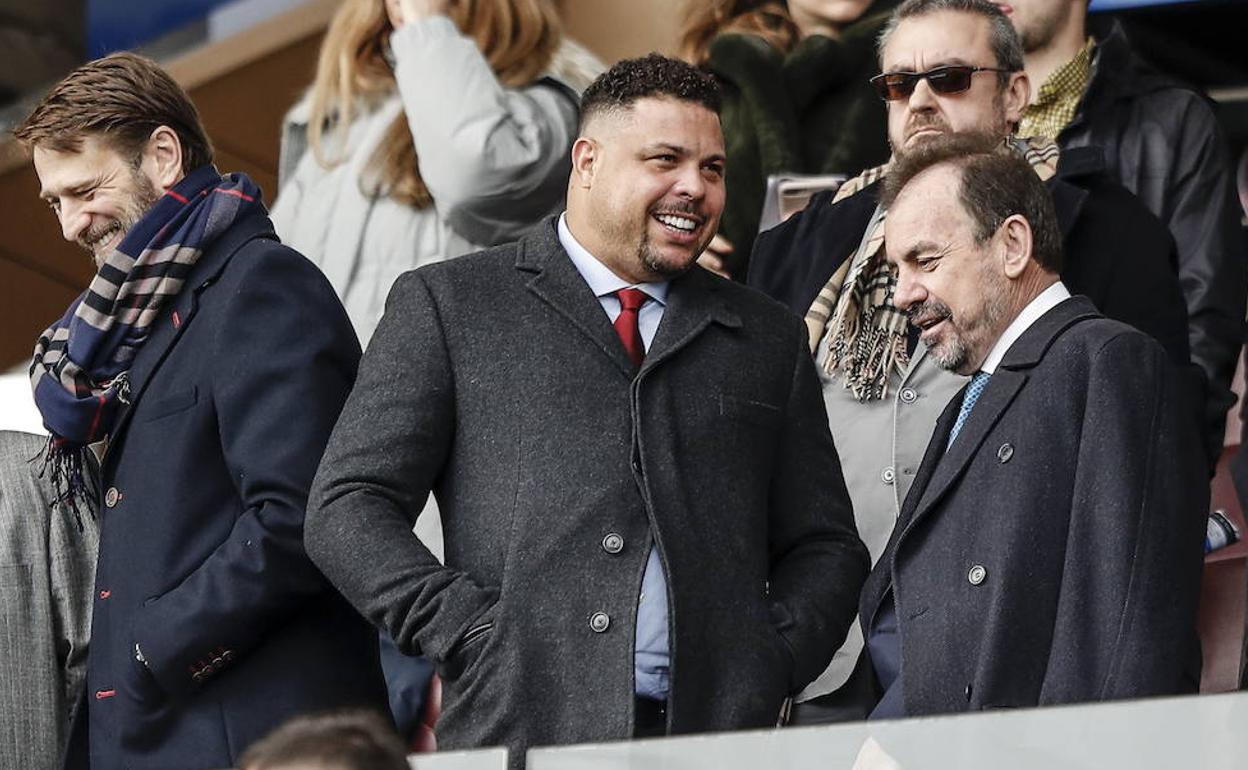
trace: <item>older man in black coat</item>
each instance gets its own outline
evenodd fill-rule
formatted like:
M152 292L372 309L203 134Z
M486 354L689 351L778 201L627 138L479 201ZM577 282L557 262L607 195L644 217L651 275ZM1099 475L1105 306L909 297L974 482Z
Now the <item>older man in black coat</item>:
M1198 438L1174 367L1156 342L1130 327L1100 316L1086 298L1071 296L1057 276L1061 263L1060 240L1048 194L1025 163L972 139L941 140L898 164L884 196L891 203L885 238L888 259L898 267L897 306L908 313L938 364L972 378L944 411L887 547L864 589L860 614L882 696L873 713L876 718L1194 692L1199 678L1195 623L1207 489Z
M507 744L518 767L526 746L775 725L784 700L820 672L851 624L868 558L858 538L799 320L765 297L692 266L714 233L723 204L723 148L714 82L688 65L656 56L618 64L585 92L583 133L574 146L567 212L520 242L408 273L396 283L315 482L306 535L309 553L356 606L391 634L401 648L430 655L446 683L438 743L451 748ZM437 495L445 536L445 567L410 532L431 489Z

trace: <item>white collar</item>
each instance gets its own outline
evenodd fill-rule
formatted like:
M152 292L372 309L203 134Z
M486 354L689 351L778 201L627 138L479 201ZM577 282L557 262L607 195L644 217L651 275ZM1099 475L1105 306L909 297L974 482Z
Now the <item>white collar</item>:
M669 287L669 281L632 284L617 275L581 245L573 235L566 224L566 211L559 216L557 229L560 242L563 247L595 296L600 297L613 294L623 288L634 287L643 291L652 299L664 305Z
M991 375L999 365L1009 349L1026 330L1051 309L1072 295L1060 280L1044 290L1025 306L998 339L978 370Z

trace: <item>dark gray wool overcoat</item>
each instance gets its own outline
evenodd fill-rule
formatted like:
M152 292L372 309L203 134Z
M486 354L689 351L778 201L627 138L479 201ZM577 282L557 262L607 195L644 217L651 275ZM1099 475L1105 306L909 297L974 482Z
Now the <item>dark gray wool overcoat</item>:
M1195 692L1200 677L1196 617L1209 489L1207 471L1183 382L1159 345L1142 333L1099 315L1087 297L1075 296L1050 309L1017 339L991 377L953 444L945 448L963 398L955 396L940 419L888 545L863 589L862 620L869 634L888 590L894 592L901 643L901 674L906 714L916 715L1092 701Z
M305 535L309 554L357 608L409 651L431 656L444 679L444 709L437 728L440 748L510 745L514 765L528 746L620 739L631 736L634 704L633 652L638 594L651 543L656 543L668 580L672 666L669 730L681 733L774 725L783 700L820 673L846 634L869 563L854 523L801 321L762 295L696 268L672 282L664 317L641 369L636 374L607 316L560 245L551 219L523 241L410 272L398 279L314 483ZM410 530L431 489L443 517L446 566L440 565Z

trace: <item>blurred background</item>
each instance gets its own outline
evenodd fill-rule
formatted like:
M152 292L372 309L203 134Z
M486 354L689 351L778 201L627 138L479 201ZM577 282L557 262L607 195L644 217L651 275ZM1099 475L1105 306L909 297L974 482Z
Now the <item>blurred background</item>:
M338 0L25 0L0 0L0 47L10 65L0 69L0 243L0 372L23 372L35 337L87 285L94 268L88 256L62 240L54 217L37 198L37 182L28 160L7 134L50 84L81 62L121 49L136 50L156 58L189 90L209 130L222 169L247 171L262 187L270 201L275 191L281 118L311 80L318 46ZM1248 29L1248 0L1093 0L1092 12L1121 19L1140 53L1161 68L1204 90L1215 102L1235 159L1241 162L1248 146L1248 59L1243 38ZM566 32L607 63L653 50L676 53L675 0L560 0ZM0 411L24 385L24 375L0 382Z

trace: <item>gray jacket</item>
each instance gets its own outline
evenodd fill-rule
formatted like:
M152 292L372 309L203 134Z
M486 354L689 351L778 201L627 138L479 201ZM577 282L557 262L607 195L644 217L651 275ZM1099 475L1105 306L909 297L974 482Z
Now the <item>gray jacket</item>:
M849 627L868 557L857 535L800 321L763 296L697 268L673 281L663 319L639 374L633 368L602 307L557 241L553 219L521 242L414 271L398 280L315 480L305 528L307 551L344 595L407 651L421 650L435 661L445 682L438 743L450 749L508 743L517 761L527 746L619 739L631 736L634 703L633 650L638 590L652 544L660 554L668 582L671 650L670 731L683 733L774 725L782 702L821 672ZM409 531L430 490L438 497L445 536L445 567Z
M4 770L36 770L56 767L67 735L69 719L83 685L98 538L96 520L84 509L80 525L72 512L53 506L50 485L38 477L42 461L31 462L41 451L47 439L43 436L0 430L0 564L0 680L5 684L0 701L0 767Z
M926 346L919 342L903 376L892 376L886 398L860 403L845 386L842 377L825 374L822 365L828 348L821 343L817 362L829 423L841 448L842 470L851 497L858 532L869 551L873 566L884 551L892 533L901 505L909 490L939 416L954 395L965 385L967 378L939 368L927 354ZM856 624L826 670L798 695L797 700L802 702L834 692L848 680L863 649L862 629Z
M362 343L366 345L382 314L385 298L395 279L405 271L514 239L561 205L570 168L569 152L579 117L576 91L548 77L524 88L506 88L498 82L474 41L460 33L450 19L438 17L405 24L391 36L397 91L378 104L362 105L337 145L341 162L327 169L307 146L310 105L307 97L289 112L283 130L279 195L272 209L273 225L283 241L308 257L326 274L344 305ZM423 178L435 205L420 209L370 190L367 178L370 161L395 119L406 113Z

